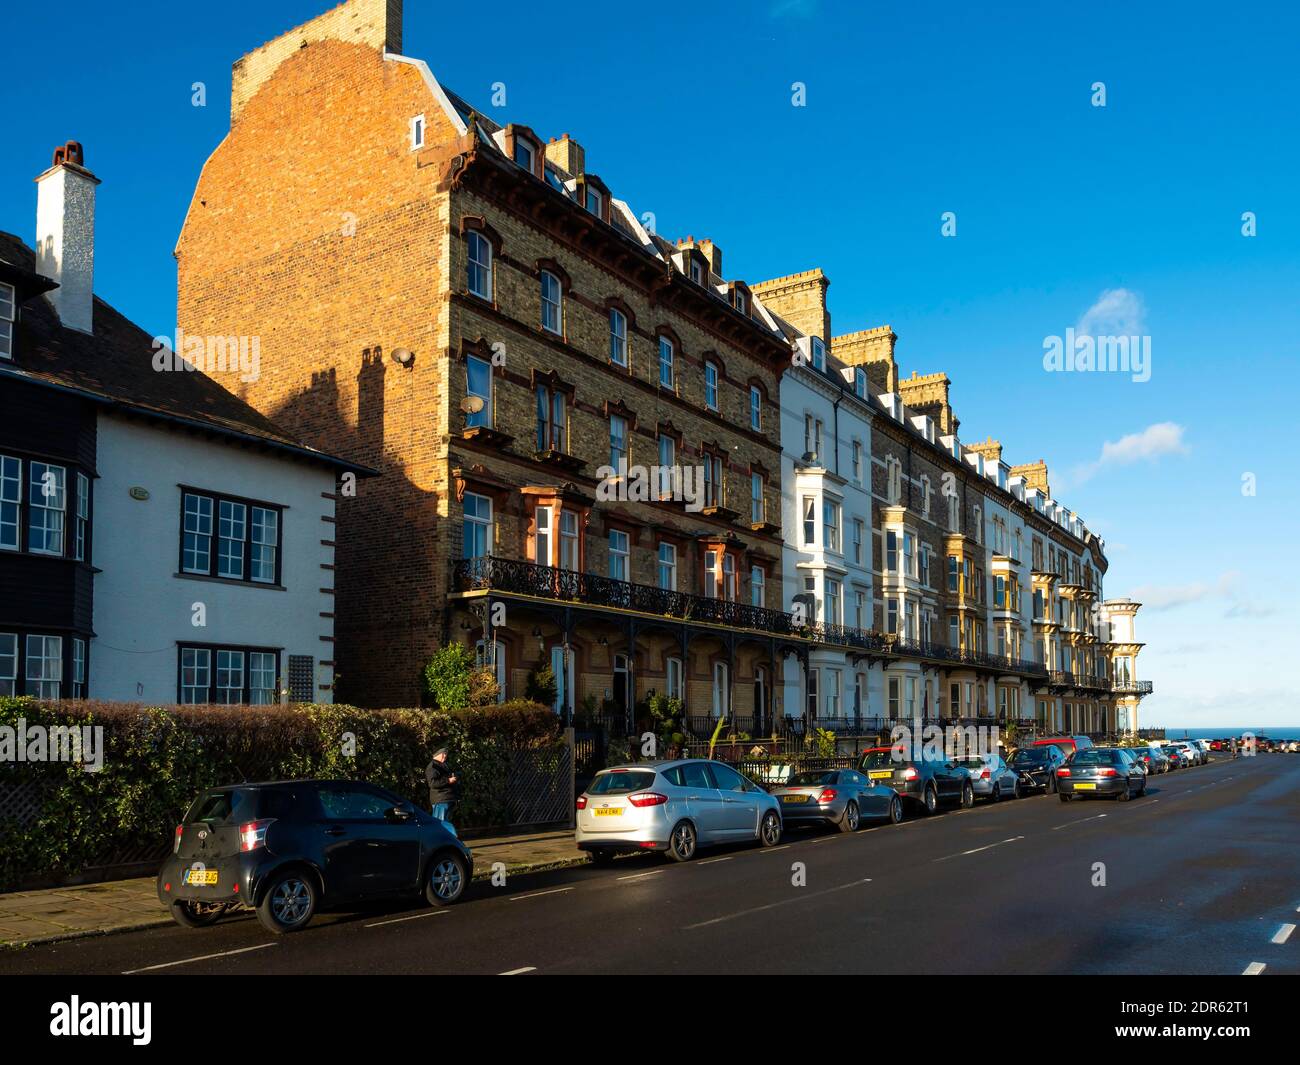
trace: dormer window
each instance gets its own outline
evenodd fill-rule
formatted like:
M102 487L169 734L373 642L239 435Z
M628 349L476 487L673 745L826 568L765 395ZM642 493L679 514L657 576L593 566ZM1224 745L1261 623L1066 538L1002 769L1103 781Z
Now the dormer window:
M735 308L739 313L748 315L748 302L744 292L740 290L734 290L734 304Z
M516 135L514 142L514 162L532 175L536 173L536 149L531 143L522 137Z
M699 260L692 258L690 262L690 276L692 281L700 285L704 285L705 281L703 264Z
M865 370L860 367L856 367L854 373L854 390L856 395L861 399L865 400L867 397L867 376Z
M0 358L13 359L13 324L16 318L16 294L15 289L12 285L0 282Z
M586 190L585 205L587 211L599 218L604 218L604 200L603 196L599 190L592 187L588 186Z
M825 356L825 346L821 338L815 337L811 337L812 362L813 368L819 371L824 371L826 363Z
M413 117L410 124L410 142L412 151L418 150L424 148L425 140L426 123L424 114L420 114Z

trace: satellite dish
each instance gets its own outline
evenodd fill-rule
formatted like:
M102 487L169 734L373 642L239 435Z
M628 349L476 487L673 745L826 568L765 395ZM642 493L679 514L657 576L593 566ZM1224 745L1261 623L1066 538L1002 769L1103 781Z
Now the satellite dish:
M485 406L483 398L478 396L468 396L460 402L460 410L466 414L472 414L481 412Z

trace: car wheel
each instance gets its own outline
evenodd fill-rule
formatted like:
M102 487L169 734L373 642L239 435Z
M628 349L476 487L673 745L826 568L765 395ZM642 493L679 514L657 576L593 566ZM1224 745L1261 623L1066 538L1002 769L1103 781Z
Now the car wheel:
M904 813L901 799L897 795L891 799L888 811L888 823L896 825L902 822Z
M1073 795L1069 795L1058 791L1058 796L1061 802L1064 803L1072 801L1074 797Z
M839 823L839 827L842 832L854 832L858 829L860 821L860 817L858 805L855 801L850 800L846 806L844 814Z
M614 852L606 848L602 848L588 851L591 863L596 866L607 867L613 863L615 856Z
M1017 800L1021 799L1023 796L1022 786L1018 778L1013 789L1013 798Z
M994 803L1000 802L1001 798L1001 791L1000 784L995 784L992 791L991 800Z
M923 804L926 815L931 815L935 813L938 805L937 792L932 785L927 785L923 794Z
M963 787L960 804L963 809L971 809L974 805L974 794L972 785L968 782Z
M299 931L308 924L315 912L317 901L317 891L309 875L296 869L275 875L257 908L258 919L266 929L276 934L280 934Z
M1122 802L1128 802L1132 797L1132 791L1131 786L1126 782L1124 789L1117 797L1117 801Z
M462 897L469 880L467 867L462 857L456 852L445 852L434 856L431 862L425 890L426 899L430 905L439 906L451 905Z
M204 904L188 900L174 899L169 904L170 914L175 922L187 928L200 928L212 925L224 914L226 906L218 904Z
M1048 782L1045 789L1048 793L1059 793L1059 786L1057 783L1054 773L1049 775Z
M684 862L691 860L695 855L697 847L697 834L692 824L687 821L680 821L671 832L667 854L673 861Z
M1144 780L1137 794L1138 798L1145 796L1147 789L1147 784L1146 780Z
M760 824L759 835L760 842L763 847L773 847L780 843L782 836L782 821L775 811L769 811L764 815Z

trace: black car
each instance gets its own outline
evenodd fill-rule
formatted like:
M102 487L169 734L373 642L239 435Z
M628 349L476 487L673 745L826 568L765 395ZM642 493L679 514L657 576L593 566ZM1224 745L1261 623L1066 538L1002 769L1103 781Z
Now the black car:
M1057 791L1056 770L1066 761L1066 755L1058 745L1044 745L1018 749L1008 762L1009 767L1018 773L1022 791L1040 790L1046 793Z
M423 894L431 905L450 905L461 897L472 876L472 855L443 822L379 787L356 781L299 780L219 786L200 794L176 829L173 854L164 862L157 879L158 896L178 923L191 928L212 924L231 908L253 908L262 924L273 933L296 932L306 926L317 909L390 896Z
M910 805L918 806L928 814L935 812L941 803L955 803L968 809L974 805L974 790L969 771L952 758L921 751L914 756L903 746L870 748L862 753L857 770L868 778L872 784L886 784Z

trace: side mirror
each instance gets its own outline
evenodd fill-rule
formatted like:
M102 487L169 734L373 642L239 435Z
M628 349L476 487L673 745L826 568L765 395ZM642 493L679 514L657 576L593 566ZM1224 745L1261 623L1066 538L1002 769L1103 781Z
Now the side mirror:
M388 820L405 821L411 819L414 815L413 809L409 806L404 804L391 808L385 813Z

